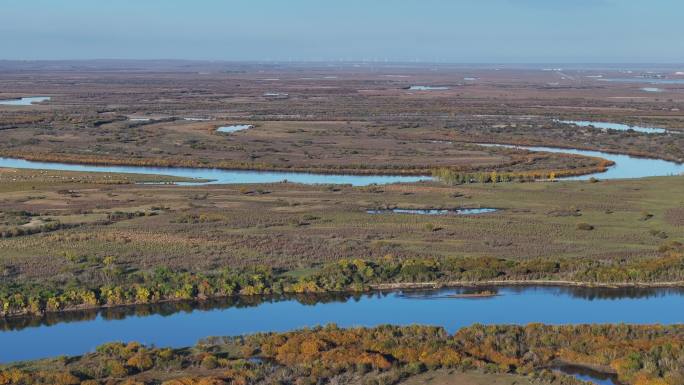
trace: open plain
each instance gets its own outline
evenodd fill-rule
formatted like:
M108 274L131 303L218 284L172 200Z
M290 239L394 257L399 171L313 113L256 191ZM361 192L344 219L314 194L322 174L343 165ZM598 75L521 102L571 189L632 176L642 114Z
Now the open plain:
M496 289L476 289L481 285L564 285L609 288L678 288L684 286L684 177L651 170L639 160L656 159L678 171L684 158L684 85L676 82L658 85L659 92L643 91L641 67L632 74L634 82L608 81L627 76L612 66L566 70L518 67L345 63L316 65L164 61L26 62L1 62L2 79L1 100L38 96L50 97L37 103L0 103L0 155L9 167L0 168L0 312L8 329L50 331L76 320L92 324L94 316L78 317L78 311L173 303L196 312L209 300L279 305L278 296L353 293L467 285L475 291L452 295L453 301L485 301L497 299ZM580 377L550 369L560 357L634 385L657 377L656 372L628 367L627 358L595 359L554 346L529 347L538 357L516 353L508 356L504 340L529 338L501 336L488 353L468 337L441 350L427 349L422 358L404 356L403 340L361 347L344 344L329 328L249 337L237 353L233 342L177 349L111 344L78 358L9 364L0 373L26 382L109 383L127 378L138 383L264 383L271 380L355 383L577 384ZM618 166L610 154L628 155L640 178L601 177ZM210 182L213 169L241 171L230 184ZM277 171L283 182L245 183L239 175L258 176ZM651 366L654 352L630 345L626 348ZM608 346L609 335L625 332L616 325L603 331L595 346ZM673 385L682 377L681 366L662 369ZM606 293L598 295L627 301L652 295ZM286 343L301 333L309 337L301 351ZM554 152L495 146L490 144L552 147ZM379 177L419 177L412 183L389 183ZM395 334L430 339L414 329L396 330ZM307 175L325 174L329 183L308 182ZM600 128L605 122L635 127L628 130ZM347 184L349 175L369 177L363 183ZM183 167L182 175L156 175ZM656 68L657 72L672 78L671 68ZM138 310L142 318L163 310ZM251 311L239 304L224 311ZM100 165L97 173L78 165ZM20 160L41 161L35 169ZM682 331L672 329L678 342ZM50 368L63 374L52 378ZM345 361L347 353L360 359ZM652 132L638 127L662 128Z

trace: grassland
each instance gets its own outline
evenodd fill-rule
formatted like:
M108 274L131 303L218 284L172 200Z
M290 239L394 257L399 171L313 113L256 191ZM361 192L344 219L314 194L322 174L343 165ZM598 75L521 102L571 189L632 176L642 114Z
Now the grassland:
M36 160L55 161L78 163L200 167L317 172L329 173L429 175L434 168L445 167L468 171L498 170L504 172L524 172L543 170L587 169L591 172L601 168L600 160L585 157L543 153L531 154L515 150L494 149L463 143L456 146L429 140L430 136L424 132L361 122L322 122L290 121L250 122L255 128L232 134L216 132L218 126L230 124L230 121L203 122L176 120L145 124L123 120L91 127L78 125L18 128L0 131L3 141L0 145L0 155Z
M180 186L135 184L139 182L171 182L179 179L136 175L0 169L0 314L8 316L186 299L205 300L214 296L266 294L365 290L369 288L482 281L565 281L582 284L681 285L684 280L684 177L588 182L502 183L447 186L436 182L385 186L310 186L291 184ZM618 71L575 71L573 76L535 70L385 67L374 68L273 66L204 63L159 68L78 65L64 71L3 63L1 98L49 94L50 102L24 107L0 106L0 156L65 162L409 175L428 174L442 166L459 172L584 172L605 166L600 159L475 146L479 142L529 144L598 150L679 161L684 158L684 99L677 85L665 85L661 94L645 94L634 84L599 82L588 75L619 76ZM321 381L368 384L399 383L512 384L576 384L575 379L542 370L556 357L615 371L629 384L680 384L681 343L681 329L653 327L634 350L628 341L641 332L622 325L592 333L570 331L568 340L527 356L529 346L549 344L563 329L520 342L524 333L512 327L480 329L424 360L404 357L429 339L431 354L446 342L418 332L404 350L390 338L383 347L336 344L309 331L238 339L239 344L210 344L178 350L111 344L83 357L60 358L0 368L0 383L159 383L178 384L315 383ZM653 135L582 128L556 123L555 119L608 121L670 128L674 133ZM368 210L496 208L496 212L471 216L445 215L369 214ZM252 129L232 134L216 133L218 125L252 123ZM437 92L407 90L411 84L444 85L449 89ZM411 335L421 327L390 333ZM263 346L284 349L280 356Z
M559 170L598 167L595 159L548 154L532 156L515 150L504 151L468 145L473 142L495 142L570 147L617 152L680 161L684 160L684 136L675 134L651 135L634 132L610 132L555 123L554 119L602 120L668 127L675 131L684 128L684 101L675 86L658 95L646 95L629 85L591 80L564 80L554 73L524 70L499 71L483 69L467 70L443 67L432 70L410 68L398 69L405 78L389 77L370 69L325 68L238 66L205 70L201 76L190 67L170 72L144 68L123 70L94 66L89 71L77 68L65 72L10 70L3 74L3 98L48 93L53 99L41 105L20 107L0 106L0 155L33 159L93 163L316 171L323 172L429 174L433 168L447 167L465 171L508 171ZM232 134L216 133L217 126L238 123L254 124L255 128ZM416 84L444 84L450 89L439 92L408 91L406 86ZM462 82L463 77L478 77L477 83Z
M583 182L471 184L452 187L433 183L361 187L339 186L310 186L293 184L180 186L125 184L101 184L96 178L108 177L82 174L82 179L46 178L42 172L23 170L12 174L16 178L2 183L1 209L4 228L40 222L78 223L77 227L58 228L41 234L6 236L0 240L0 264L3 268L3 282L48 279L63 283L74 279L94 283L101 282L104 258L110 256L123 271L132 272L167 267L176 271L205 272L227 267L236 268L264 265L291 271L303 270L344 259L380 259L387 256L399 258L491 257L513 259L546 258L587 258L599 260L624 260L661 255L662 251L684 240L682 189L684 178L670 177L615 181ZM367 209L497 207L497 212L471 216L445 215L368 214Z

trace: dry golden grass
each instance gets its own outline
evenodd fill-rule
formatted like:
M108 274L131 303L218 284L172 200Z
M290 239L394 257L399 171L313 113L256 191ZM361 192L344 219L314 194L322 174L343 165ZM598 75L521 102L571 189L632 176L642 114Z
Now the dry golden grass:
M301 269L345 258L373 259L391 255L402 258L416 257L485 256L508 258L556 257L584 257L608 259L658 256L662 247L684 240L684 229L673 220L673 214L681 210L680 194L684 185L683 177L666 177L632 181L574 182L447 186L431 183L353 188L286 184L239 186L195 186L111 185L55 182L31 185L18 182L2 184L5 191L0 198L0 212L28 211L37 220L48 218L65 223L79 223L78 227L31 235L0 239L0 263L10 279L39 278L98 280L99 263L71 263L66 256L79 256L96 261L106 256L115 256L119 265L128 270L148 270L160 266L201 272L229 266L235 268L257 265L266 265L288 269ZM498 212L475 216L377 215L367 214L366 209L393 208L422 208L495 207ZM594 228L589 231L577 228L581 222Z

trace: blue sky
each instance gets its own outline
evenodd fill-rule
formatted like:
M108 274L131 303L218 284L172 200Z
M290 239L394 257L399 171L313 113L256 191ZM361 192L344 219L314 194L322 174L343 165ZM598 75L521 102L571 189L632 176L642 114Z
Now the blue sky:
M0 0L0 59L87 59L91 58L253 60L369 60L463 62L684 62L684 1L676 0L326 0Z

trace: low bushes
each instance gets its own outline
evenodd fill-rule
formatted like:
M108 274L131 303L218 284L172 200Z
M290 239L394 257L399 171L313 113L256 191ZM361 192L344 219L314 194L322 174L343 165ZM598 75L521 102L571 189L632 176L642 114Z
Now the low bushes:
M161 267L153 271L113 275L111 283L96 287L72 285L67 287L51 283L6 285L0 291L0 316L5 317L78 309L154 303L165 301L195 300L238 295L248 296L293 293L361 292L383 284L439 283L540 280L545 281L574 281L580 283L609 283L634 284L684 281L684 256L679 250L667 249L661 257L625 260L604 260L561 258L542 258L515 260L486 257L476 258L456 257L441 259L399 259L388 257L373 261L357 259L331 263L298 278L284 272L265 267L255 267L235 271L227 269L205 274L174 271Z
M94 353L61 361L51 361L52 371L38 371L26 369L30 364L0 370L0 384L51 384L104 383L97 381L113 380L148 381L139 383L159 384L162 378L168 380L163 384L228 384L284 383L307 384L340 383L395 384L406 378L428 371L440 369L486 373L513 373L549 385L578 385L582 382L548 368L561 363L594 368L617 376L622 383L633 385L680 385L684 379L684 329L681 325L665 326L600 325L554 326L535 324L524 326L475 324L450 335L443 328L417 325L343 329L333 325L282 333L265 333L234 337L208 337L194 347L175 350L148 347L135 343L109 343L98 347Z

